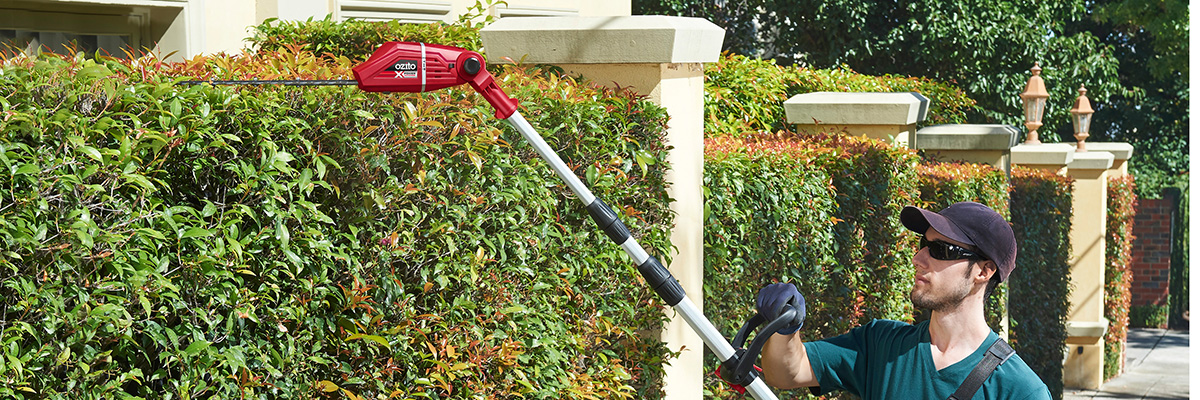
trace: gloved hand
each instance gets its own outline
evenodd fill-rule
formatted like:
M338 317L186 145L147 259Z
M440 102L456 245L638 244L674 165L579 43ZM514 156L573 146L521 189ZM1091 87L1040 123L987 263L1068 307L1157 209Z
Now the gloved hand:
M805 300L794 285L790 283L775 283L763 287L758 294L756 304L758 313L766 318L768 322L773 321L781 315L785 305L790 304L797 310L796 318L786 327L776 333L789 335L801 328L806 314Z

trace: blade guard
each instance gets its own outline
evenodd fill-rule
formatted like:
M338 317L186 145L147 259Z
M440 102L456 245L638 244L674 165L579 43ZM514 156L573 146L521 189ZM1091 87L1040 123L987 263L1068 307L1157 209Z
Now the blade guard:
M353 68L353 72L361 90L372 92L402 92L411 93L432 91L468 83L490 103L496 111L495 116L500 119L507 119L517 109L517 100L510 98L497 84L485 67L484 58L479 53L455 47L431 44L408 42L388 42L378 48L367 61Z

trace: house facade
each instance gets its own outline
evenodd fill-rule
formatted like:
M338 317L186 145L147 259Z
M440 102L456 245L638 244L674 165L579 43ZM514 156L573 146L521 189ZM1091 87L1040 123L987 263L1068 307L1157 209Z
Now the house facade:
M103 50L114 55L122 55L125 48L151 49L176 60L201 54L240 50L245 47L249 28L271 18L286 20L322 19L328 16L334 19L395 20L406 23L452 22L478 4L475 0L0 0L0 50L8 53L36 49L64 52L66 43L88 52ZM504 3L489 7L488 12L497 17L524 16L629 16L631 11L631 0L508 0Z

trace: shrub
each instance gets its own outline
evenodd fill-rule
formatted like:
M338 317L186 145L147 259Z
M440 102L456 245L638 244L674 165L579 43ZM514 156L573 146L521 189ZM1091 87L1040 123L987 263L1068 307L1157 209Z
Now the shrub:
M1134 306L1130 308L1129 316L1130 326L1140 328L1157 328L1162 329L1167 327L1168 319L1169 305L1148 304L1146 305Z
M1004 171L985 164L957 162L942 162L926 160L918 167L919 185L922 207L937 211L956 203L966 201L974 201L985 205L996 211L1007 220L1011 220L1009 209L1009 192L1008 177ZM1007 315L1006 304L1008 282L998 285L992 297L987 298L986 316L989 326L998 333L1002 330L1001 320Z
M878 140L838 135L816 137L818 146L832 150L827 166L837 193L837 220L833 228L837 245L835 271L846 278L845 287L858 289L839 293L839 303L847 308L847 317L837 333L877 318L912 321L912 305L908 298L914 272L911 260L916 251L917 236L902 225L899 215L904 206L918 204L917 173L918 156L910 150L895 147Z
M724 53L717 63L705 64L705 137L733 136L738 137L752 135L757 132L773 132L787 127L783 104L791 94L788 90L788 80L784 72L787 69L776 65L771 61Z
M1070 267L1068 263L1071 253L1069 238L1073 180L1048 171L1014 165L1011 178L1010 213L1018 248L1016 267L1009 280L1010 289L1009 304L1011 323L1010 343L1038 375L1056 398L1062 398L1062 385L1063 346L1067 339L1066 328L1070 291Z
M345 58L355 63L364 61L382 44L393 41L402 41L432 43L475 50L482 48L477 28L459 24L434 23L426 24L405 24L398 21L376 22L356 20L334 21L328 16L324 20L292 21L269 19L251 29L251 37L247 39L258 52L269 53L280 51L290 46L297 45L318 55L328 55Z
M1129 325L1130 291L1132 280L1131 262L1132 258L1133 225L1137 204L1136 190L1133 176L1127 175L1120 178L1108 179L1105 254L1105 288L1104 303L1105 317L1110 323L1105 335L1104 380L1122 373L1126 339Z
M912 276L911 258L917 237L906 233L897 217L901 207L914 203L916 154L874 140L833 135L800 135L782 134L735 138L711 138L706 141L705 311L721 331L732 334L755 313L752 302L761 286L778 281L794 282L808 299L808 314L803 331L809 339L835 336L874 318L911 320L911 304L906 299ZM709 392L717 397L733 397L717 379L710 377ZM716 358L708 357L709 370L716 369Z
M965 111L974 106L974 102L953 86L923 78L913 78L887 75L880 77L859 74L847 69L820 70L777 66L773 60L764 60L726 53L716 62L705 66L705 131L707 137L752 135L756 132L786 130L788 125L783 106L784 101L796 94L822 91L843 92L919 92L930 99L930 106L928 124L965 123Z
M1188 311L1190 306L1189 295L1190 288L1189 249L1190 193L1187 182L1182 182L1181 187L1165 189L1164 194L1177 199L1174 227L1172 235L1172 246L1169 277L1169 291L1168 300L1170 307L1170 326L1176 328L1189 327Z
M658 339L638 334L663 322L664 312L619 248L609 245L568 191L520 137L493 119L483 99L462 88L423 94L372 94L346 88L176 86L175 79L287 76L326 78L347 76L348 61L291 49L254 55L199 57L173 65L152 60L24 58L3 61L0 81L0 229L0 297L5 299L0 320L0 396L15 398L416 398L607 398L658 397L663 363L671 355ZM522 112L599 195L615 206L651 253L665 253L670 219L665 188L664 110L626 92L596 88L542 69L502 67L498 79L522 104Z

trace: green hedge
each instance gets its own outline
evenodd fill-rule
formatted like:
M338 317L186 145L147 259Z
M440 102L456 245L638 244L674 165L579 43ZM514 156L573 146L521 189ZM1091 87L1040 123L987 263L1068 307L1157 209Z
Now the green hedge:
M789 130L783 106L784 101L797 94L822 91L841 92L919 92L930 99L929 118L925 124L965 123L965 113L975 105L959 88L924 78L914 78L888 75L882 77L862 75L847 69L818 70L805 68L776 66L773 60L764 60L726 53L716 63L705 65L705 133L707 137L752 135L756 132L767 131Z
M916 201L916 154L874 140L834 135L762 135L746 138L711 138L706 141L705 311L720 330L732 336L744 321L754 315L753 300L759 287L778 281L794 282L808 299L808 315L803 333L809 338L822 338L839 334L874 318L911 320L911 304L907 299L912 273L911 258L916 247L915 236L906 232L897 218L901 208ZM720 381L710 377L706 386L709 394L726 399L734 396ZM706 370L716 369L716 357L708 356Z
M1133 175L1127 175L1122 177L1109 179L1107 189L1107 209L1105 251L1105 290L1104 301L1105 317L1110 323L1105 335L1104 378L1106 380L1121 373L1123 367L1126 338L1130 322L1129 313L1131 298L1130 290L1133 277L1131 269L1133 232L1133 224L1137 206L1136 187Z
M912 321L913 309L909 298L914 270L911 260L917 249L918 236L905 228L899 220L899 213L905 206L917 204L919 197L917 166L920 158L911 150L893 147L883 141L837 135L821 137L818 145L832 150L828 168L837 193L838 206L834 228L835 239L838 246L834 269L846 275L845 287L858 289L831 294L847 309L846 322L837 326L837 333L877 318Z
M521 137L493 118L487 104L468 88L416 95L363 93L352 88L298 88L175 86L176 77L237 78L289 75L322 78L346 76L348 63L292 50L245 56L198 57L175 65L156 61L43 57L3 60L0 85L0 239L5 243L0 260L0 396L8 398L477 398L656 398L668 349L641 330L662 324L664 308L644 286L623 252L595 230L582 208ZM665 111L629 93L601 89L539 69L500 68L500 84L522 102L522 112L601 197L612 203L651 252L665 253L670 217L665 189Z
M1055 398L1061 398L1063 386L1062 376L1063 348L1067 338L1066 323L1069 309L1071 248L1069 238L1073 180L1050 171L1014 166L1011 174L1010 215L1018 246L1016 267L1009 280L1010 289L1009 304L1011 327L1010 342L1022 357L1047 385Z
M1190 307L1189 294L1190 288L1189 249L1190 193L1186 180L1177 187L1164 190L1164 194L1171 193L1177 199L1175 220L1173 224L1174 228L1172 235L1172 251L1170 264L1168 301L1170 306L1169 317L1170 327L1181 328L1189 326L1189 320L1184 318Z
M1007 220L1011 220L1009 209L1009 188L1008 177L1004 171L985 164L957 162L940 162L926 159L919 167L919 188L922 206L935 212L958 202L973 201L986 205L996 211ZM1003 329L1002 319L1007 313L1005 300L1009 284L1005 282L996 288L985 309L987 321L994 331L999 332Z
M427 24L405 24L398 21L377 22L356 20L334 21L327 17L323 20L291 21L268 19L251 29L250 43L258 52L269 53L287 50L289 46L297 46L318 55L331 55L335 57L344 57L353 62L365 61L381 44L393 41L402 41L432 43L477 50L482 47L477 28L460 24L448 24L439 22Z
M1168 315L1170 307L1169 304L1147 304L1145 305L1134 306L1130 309L1129 316L1130 326L1141 328L1152 328L1163 329L1168 327L1169 320Z

